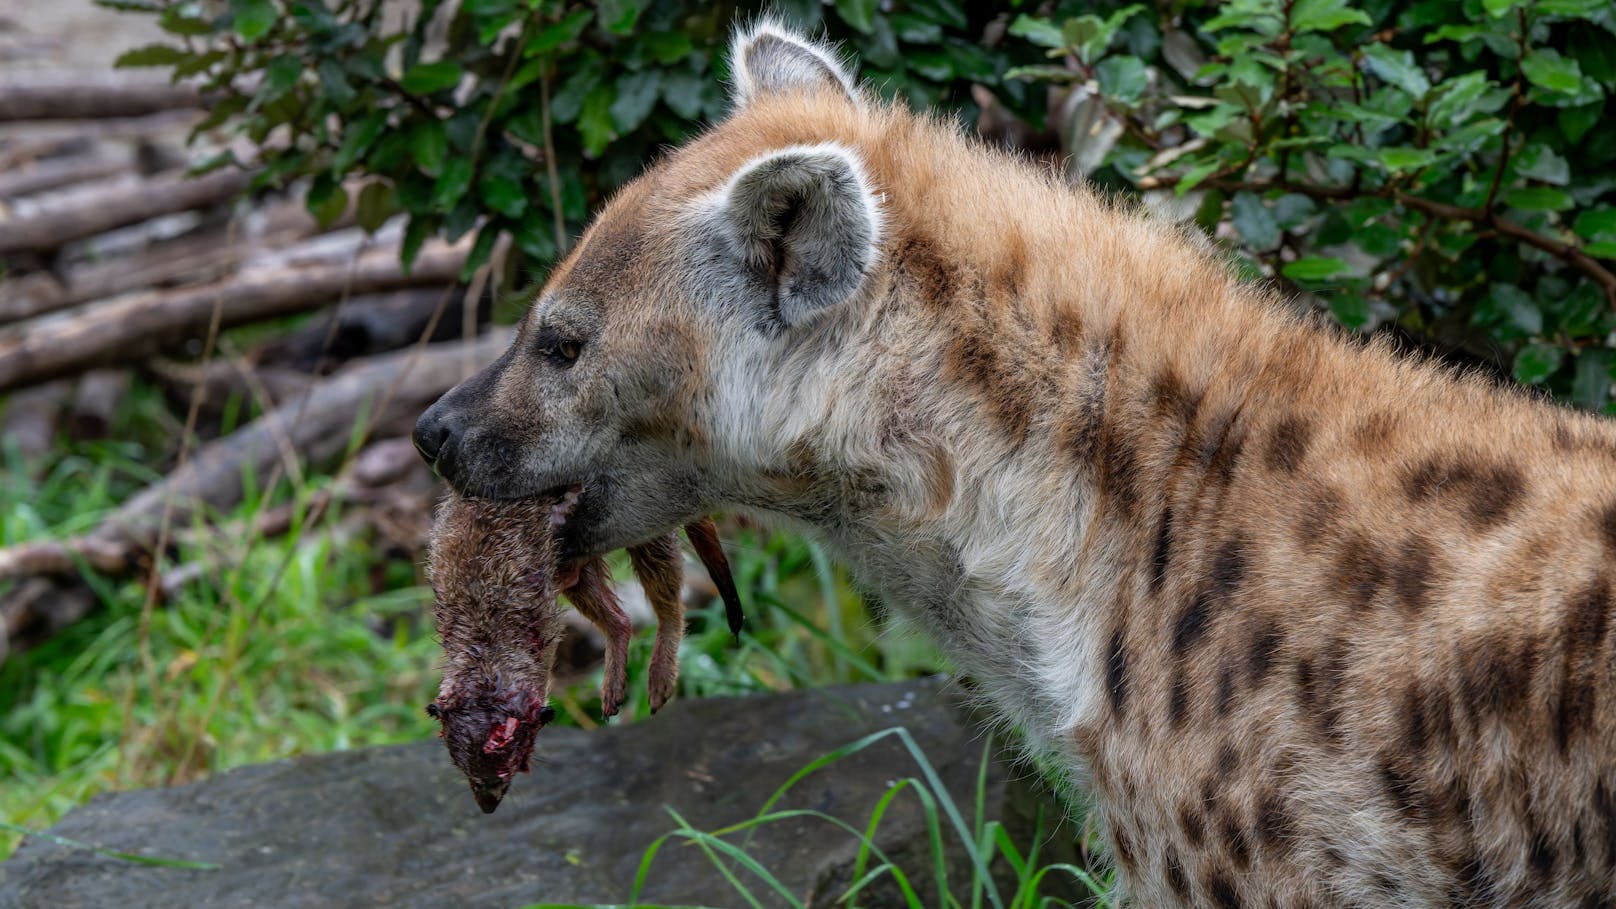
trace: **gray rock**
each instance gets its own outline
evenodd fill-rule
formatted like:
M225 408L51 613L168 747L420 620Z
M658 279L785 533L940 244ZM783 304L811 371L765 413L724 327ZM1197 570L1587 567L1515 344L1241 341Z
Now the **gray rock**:
M821 756L877 730L903 724L946 782L969 821L984 740L940 681L797 692L768 697L679 701L649 721L592 732L558 728L543 733L534 772L517 780L497 814L483 816L438 741L320 755L233 770L188 786L105 795L70 813L51 832L123 851L219 863L213 872L140 866L31 838L0 869L0 907L24 909L95 907L516 907L535 902L626 902L646 846L676 825L663 806L673 807L699 830L710 830L752 817L791 775ZM808 905L831 905L850 879L856 844L849 834L823 821L803 818L762 826L745 848ZM921 770L894 736L800 781L778 808L812 808L861 828L891 783ZM649 902L726 907L746 904L697 848L671 839L654 861L642 899ZM929 880L928 843L916 798L898 796L877 837L883 848L902 856L922 887ZM1003 797L1004 767L989 768L988 809L996 813ZM745 870L735 871L768 906L785 903ZM964 857L955 852L953 881L964 877Z

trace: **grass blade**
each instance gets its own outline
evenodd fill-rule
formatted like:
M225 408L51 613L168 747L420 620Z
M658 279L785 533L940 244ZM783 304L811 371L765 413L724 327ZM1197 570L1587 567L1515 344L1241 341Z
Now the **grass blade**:
M1 821L0 829L27 836L43 839L65 847L87 851L118 860L142 865L192 870L213 871L219 870L221 866L214 863L147 856L120 851Z

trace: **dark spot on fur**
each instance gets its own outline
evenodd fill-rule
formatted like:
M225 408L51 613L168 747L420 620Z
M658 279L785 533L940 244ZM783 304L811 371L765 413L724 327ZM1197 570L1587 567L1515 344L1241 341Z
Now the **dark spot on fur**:
M1295 824L1287 810L1284 798L1278 792L1270 791L1259 797L1256 808L1257 814L1257 824L1256 829L1258 841L1268 850L1283 855L1291 850L1296 833Z
M993 326L987 313L979 311L961 317L948 352L949 373L952 378L971 384L980 392L992 419L1017 443L1024 441L1030 431L1034 410L1037 382L1029 366L1007 356L1004 350L1008 339Z
M1607 863L1616 863L1616 798L1613 798L1612 790L1605 780L1601 780L1595 785L1594 804L1596 815L1603 824L1605 859Z
M1185 670L1181 666L1174 676L1169 699L1168 721L1171 726L1177 728L1181 726L1187 715L1188 711L1189 688Z
M1139 499L1137 453L1117 428L1107 423L1101 433L1098 473L1101 488L1116 504L1123 513L1131 515Z
M1247 564L1246 543L1242 537L1236 536L1219 546L1214 556L1210 578L1211 584L1211 596L1220 603L1228 604L1238 592L1245 576Z
M1217 776L1220 781L1227 783L1238 770L1240 765L1240 757L1239 753L1232 744L1226 742L1220 746L1215 763Z
M1298 690L1298 703L1304 715L1311 719L1327 740L1338 743L1343 736L1340 728L1341 708L1338 699L1348 663L1347 645L1344 639L1338 637L1331 640L1317 655L1318 663L1307 657L1299 660L1296 667L1296 682Z
M1436 555L1433 545L1422 537L1414 536L1407 541L1392 567L1391 580L1397 601L1410 614L1422 612L1427 604L1430 589L1433 585Z
M1520 470L1512 465L1488 465L1460 459L1448 460L1429 458L1412 468L1404 477L1404 492L1412 502L1422 503L1453 498L1459 501L1478 530L1487 530L1501 523L1525 496L1525 479Z
M1172 536L1172 507L1163 507L1156 536L1152 562L1153 571L1149 578L1149 588L1152 593L1159 593L1164 583L1171 558Z
M1175 623L1172 647L1176 654L1183 655L1206 635L1211 626L1213 602L1210 592L1203 590L1194 595Z
M1199 849L1204 843L1204 823L1200 814L1194 807L1186 803L1180 805L1178 809L1178 822L1181 830L1192 847Z
M1232 865L1238 870L1244 871L1249 867L1251 859L1251 849L1249 835L1232 811L1223 815L1221 833L1223 841L1229 852Z
M1113 712L1118 719L1122 717L1127 698L1129 680L1128 673L1128 657L1122 630L1118 628L1112 634L1107 651L1106 668L1107 687Z
M1358 534L1345 539L1338 548L1332 586L1344 594L1349 605L1356 611L1363 611L1373 604L1380 589L1386 582L1390 573L1385 556L1381 549L1365 536Z
M1554 723L1556 742L1561 752L1566 753L1572 740L1592 726L1596 715L1599 686L1597 674L1600 670L1599 654L1603 648L1608 629L1612 604L1608 581L1602 576L1572 598L1567 607L1562 635L1563 645L1563 663L1561 695Z
M1233 708L1235 697L1235 670L1233 665L1226 664L1221 669L1219 673L1214 704L1214 709L1218 716L1227 716Z
M1507 713L1525 698L1540 658L1540 639L1532 635L1521 639L1519 649L1511 653L1510 639L1501 633L1480 635L1461 651L1461 687L1473 717L1496 716Z
M1213 478L1220 484L1226 486L1231 482L1244 446L1246 429L1237 424L1238 411L1216 416L1202 433L1198 462L1209 477Z
M1266 677L1274 665L1276 655L1283 638L1279 624L1271 619L1265 619L1254 632L1248 652L1246 665L1249 679L1253 685L1260 684Z
M1176 849L1169 847L1166 854L1165 867L1168 886L1179 900L1187 902L1190 898L1190 891L1186 873L1180 857Z
M1416 782L1398 766L1389 760L1381 760L1379 772L1383 788L1389 800L1403 822L1423 824L1429 820L1428 808Z
M1392 411L1380 411L1366 418L1355 430L1354 437L1361 450L1366 454L1374 455L1384 452L1389 445L1398 425L1398 416Z
M938 309L947 309L953 303L955 295L956 273L937 252L931 240L926 238L912 237L901 246L897 258L897 266L901 275L907 278L914 288L916 297L926 304Z
M1113 830L1114 848L1117 857L1127 870L1134 870L1137 866L1133 842L1126 829L1120 825L1116 825Z
M1529 860L1533 870L1540 880L1548 880L1553 873L1558 858L1556 850L1543 831L1539 830L1534 832L1530 845Z
M1200 406L1201 396L1190 392L1178 375L1169 368L1158 374L1153 382L1152 389L1152 398L1157 415L1162 418L1188 424L1193 422Z
M1403 741L1404 747L1409 753L1418 754L1425 751L1430 742L1430 731L1425 701L1423 693L1417 684L1413 684L1405 691L1404 704L1404 730Z
M1235 885L1230 879L1221 872L1215 872L1205 880L1204 884L1214 905L1222 909L1242 909L1243 904Z
M1271 470L1290 473L1297 469L1307 454L1313 433L1311 422L1295 417L1285 417L1276 424L1271 434L1265 456L1265 465Z
M1599 516L1598 522L1605 546L1610 553L1616 554L1616 501L1605 507Z
M1298 539L1306 546L1325 542L1334 535L1340 525L1344 502L1340 491L1325 486L1316 490L1303 502L1297 527Z

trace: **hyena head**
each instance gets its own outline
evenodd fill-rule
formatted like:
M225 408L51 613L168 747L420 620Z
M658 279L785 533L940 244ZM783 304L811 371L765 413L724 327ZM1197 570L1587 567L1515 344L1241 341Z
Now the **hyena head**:
M647 171L611 202L543 288L510 349L488 368L449 392L421 417L414 432L417 448L453 486L467 495L510 500L581 486L582 498L559 536L563 558L575 558L645 541L720 504L742 499L748 472L778 452L777 411L806 395L804 362L825 359L871 285L881 237L881 213L865 165L853 147L806 128L780 130L785 106L813 107L828 121L859 124L866 104L828 50L765 22L737 36L732 51L734 113L723 122Z

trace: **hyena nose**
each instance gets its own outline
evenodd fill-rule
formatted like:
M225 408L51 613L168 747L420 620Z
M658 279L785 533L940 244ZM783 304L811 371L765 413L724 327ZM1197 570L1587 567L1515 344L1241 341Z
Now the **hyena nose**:
M445 461L452 450L458 432L452 418L445 415L435 404L419 417L412 434L414 446L429 466L442 475Z

